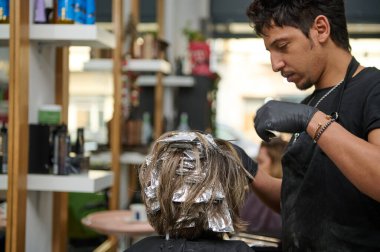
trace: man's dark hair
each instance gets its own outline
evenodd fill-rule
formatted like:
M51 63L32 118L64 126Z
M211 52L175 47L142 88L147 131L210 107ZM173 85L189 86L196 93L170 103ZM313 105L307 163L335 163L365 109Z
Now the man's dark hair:
M263 29L268 28L273 24L277 26L291 26L301 30L306 37L309 38L309 31L315 19L318 15L322 15L326 16L330 24L331 29L330 32L331 39L335 42L336 45L350 52L351 48L349 42L345 13L344 2L343 0L254 0L247 9L247 15L252 23L258 36L263 36L264 35Z

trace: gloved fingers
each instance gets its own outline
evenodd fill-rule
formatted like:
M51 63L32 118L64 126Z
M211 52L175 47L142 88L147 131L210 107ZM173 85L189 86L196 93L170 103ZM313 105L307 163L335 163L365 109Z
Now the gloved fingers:
M272 124L270 116L271 113L267 111L265 105L258 110L254 119L254 127L256 131L260 138L267 142L271 140L270 139L274 134L267 130L273 130L272 128Z
M276 134L269 130L265 130L265 139L262 139L266 141L266 142L270 142L272 138L276 137Z
M277 136L269 129L264 127L260 127L260 126L256 128L256 131L260 138L266 142L269 142L271 139L272 138Z

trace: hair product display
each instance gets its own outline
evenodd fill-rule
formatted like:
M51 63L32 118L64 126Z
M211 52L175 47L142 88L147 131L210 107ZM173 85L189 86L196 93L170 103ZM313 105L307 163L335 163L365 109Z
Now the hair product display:
M0 23L9 23L9 0L0 0Z

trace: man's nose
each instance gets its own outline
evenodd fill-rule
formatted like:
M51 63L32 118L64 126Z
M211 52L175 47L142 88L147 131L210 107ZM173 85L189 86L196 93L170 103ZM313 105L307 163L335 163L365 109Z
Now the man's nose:
M276 53L271 53L271 58L270 56L271 60L272 70L275 72L277 72L281 70L285 65L284 61L281 56Z

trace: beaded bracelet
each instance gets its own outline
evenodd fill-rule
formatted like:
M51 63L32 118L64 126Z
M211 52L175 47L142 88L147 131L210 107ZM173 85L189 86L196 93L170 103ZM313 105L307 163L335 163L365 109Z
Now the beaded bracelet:
M315 144L318 141L322 134L335 120L335 118L330 118L330 119L327 123L322 126L322 128L317 132L319 133L316 133L314 138L313 139Z

